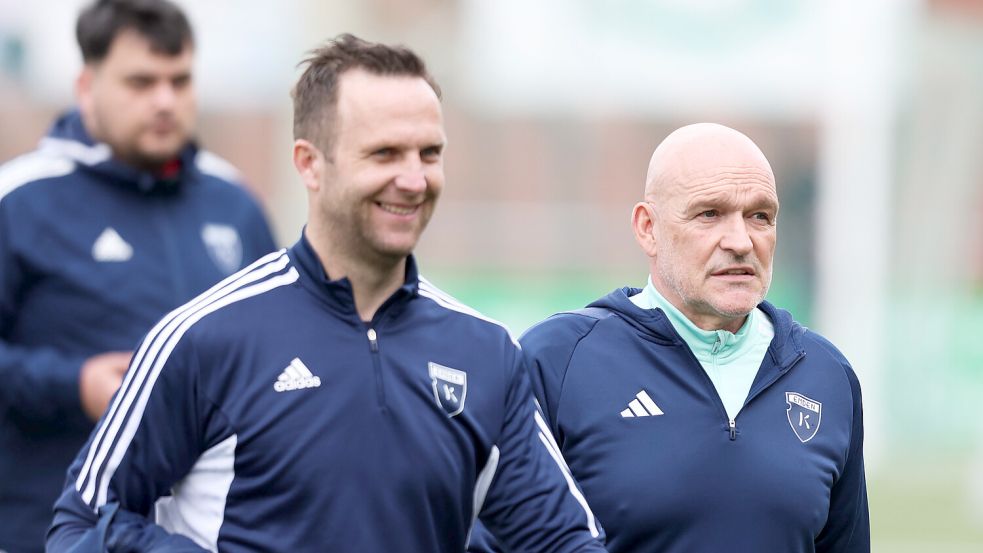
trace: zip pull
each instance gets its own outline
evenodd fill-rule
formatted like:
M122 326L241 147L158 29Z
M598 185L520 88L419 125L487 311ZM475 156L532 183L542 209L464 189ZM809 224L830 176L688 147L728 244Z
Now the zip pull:
M732 419L728 421L729 427L730 440L732 441L736 440L736 422Z
M712 349L711 354L715 355L719 352L722 342L722 341L719 334L717 334L715 342L712 347Z
M377 339L377 334L375 330L370 327L367 332L367 336L370 343L370 348L373 353L377 353L379 350Z

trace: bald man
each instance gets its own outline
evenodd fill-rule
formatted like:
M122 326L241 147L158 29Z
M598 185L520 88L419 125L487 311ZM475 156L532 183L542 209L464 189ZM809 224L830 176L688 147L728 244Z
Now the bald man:
M824 338L796 323L788 313L764 301L771 281L779 204L774 176L766 157L746 135L716 124L696 124L676 130L661 143L651 158L643 200L633 207L631 222L636 240L649 259L649 279L644 289L621 288L578 311L557 314L529 330L520 340L531 361L535 391L564 456L594 512L608 532L608 550L614 553L773 552L869 552L869 523L862 448L863 432L860 386L845 356ZM481 533L473 551L492 550Z

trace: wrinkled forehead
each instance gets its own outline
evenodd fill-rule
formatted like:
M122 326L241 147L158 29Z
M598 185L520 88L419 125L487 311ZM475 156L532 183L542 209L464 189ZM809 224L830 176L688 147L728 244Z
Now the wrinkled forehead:
M664 203L687 209L704 208L765 209L778 210L778 197L774 177L769 167L763 167L759 164L748 164L722 165L685 168L666 179L656 196Z
M778 198L773 176L770 172L759 167L749 166L726 166L710 171L690 175L686 178L681 178L675 186L671 185L666 188L666 202L684 206L688 209L704 208L757 209L778 210Z

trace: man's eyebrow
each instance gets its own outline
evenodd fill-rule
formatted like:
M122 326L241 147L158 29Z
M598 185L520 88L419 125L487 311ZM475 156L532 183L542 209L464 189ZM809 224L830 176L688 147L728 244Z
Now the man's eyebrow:
M739 204L730 198L729 194L713 192L713 193L705 194L690 198L686 205L686 210L689 211L705 207L734 207ZM777 200L773 197L764 193L760 193L753 196L751 200L745 205L749 209L777 209L779 204Z

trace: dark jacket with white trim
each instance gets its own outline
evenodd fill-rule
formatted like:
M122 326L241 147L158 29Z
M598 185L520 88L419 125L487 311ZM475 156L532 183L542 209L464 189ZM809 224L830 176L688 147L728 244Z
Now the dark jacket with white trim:
M95 143L87 134L76 111L61 117L36 151L12 160L0 169L0 549L15 553L43 551L44 533L52 518L51 507L63 487L65 471L93 427L80 409L78 375L81 364L92 355L113 350L132 350L145 332L162 315L275 247L262 211L244 188L234 182L234 168L218 158L189 144L180 154L181 170L165 180L114 161L108 145Z
M520 340L531 362L533 387L571 470L608 534L607 546L612 553L820 552L865 553L870 551L868 506L864 473L862 408L859 382L847 360L828 340L796 323L787 312L764 302L759 306L774 324L774 337L733 427L708 375L661 310L640 309L628 298L641 290L624 288L605 296L583 310L558 314L531 328ZM491 551L490 539L471 551Z
M329 280L310 245L303 238L291 249L265 258L164 318L145 338L113 404L70 470L67 486L58 503L47 551L64 552L101 525L108 544L172 544L162 528L193 539L200 547L215 551L398 551L406 553L459 553L464 550L476 514L513 550L533 552L602 551L599 528L563 463L543 418L535 409L521 351L505 328L482 317L418 277L413 257L408 258L405 283L382 305L370 323L360 320L348 279ZM133 525L134 516L156 516L157 524ZM115 525L121 511L128 517Z

